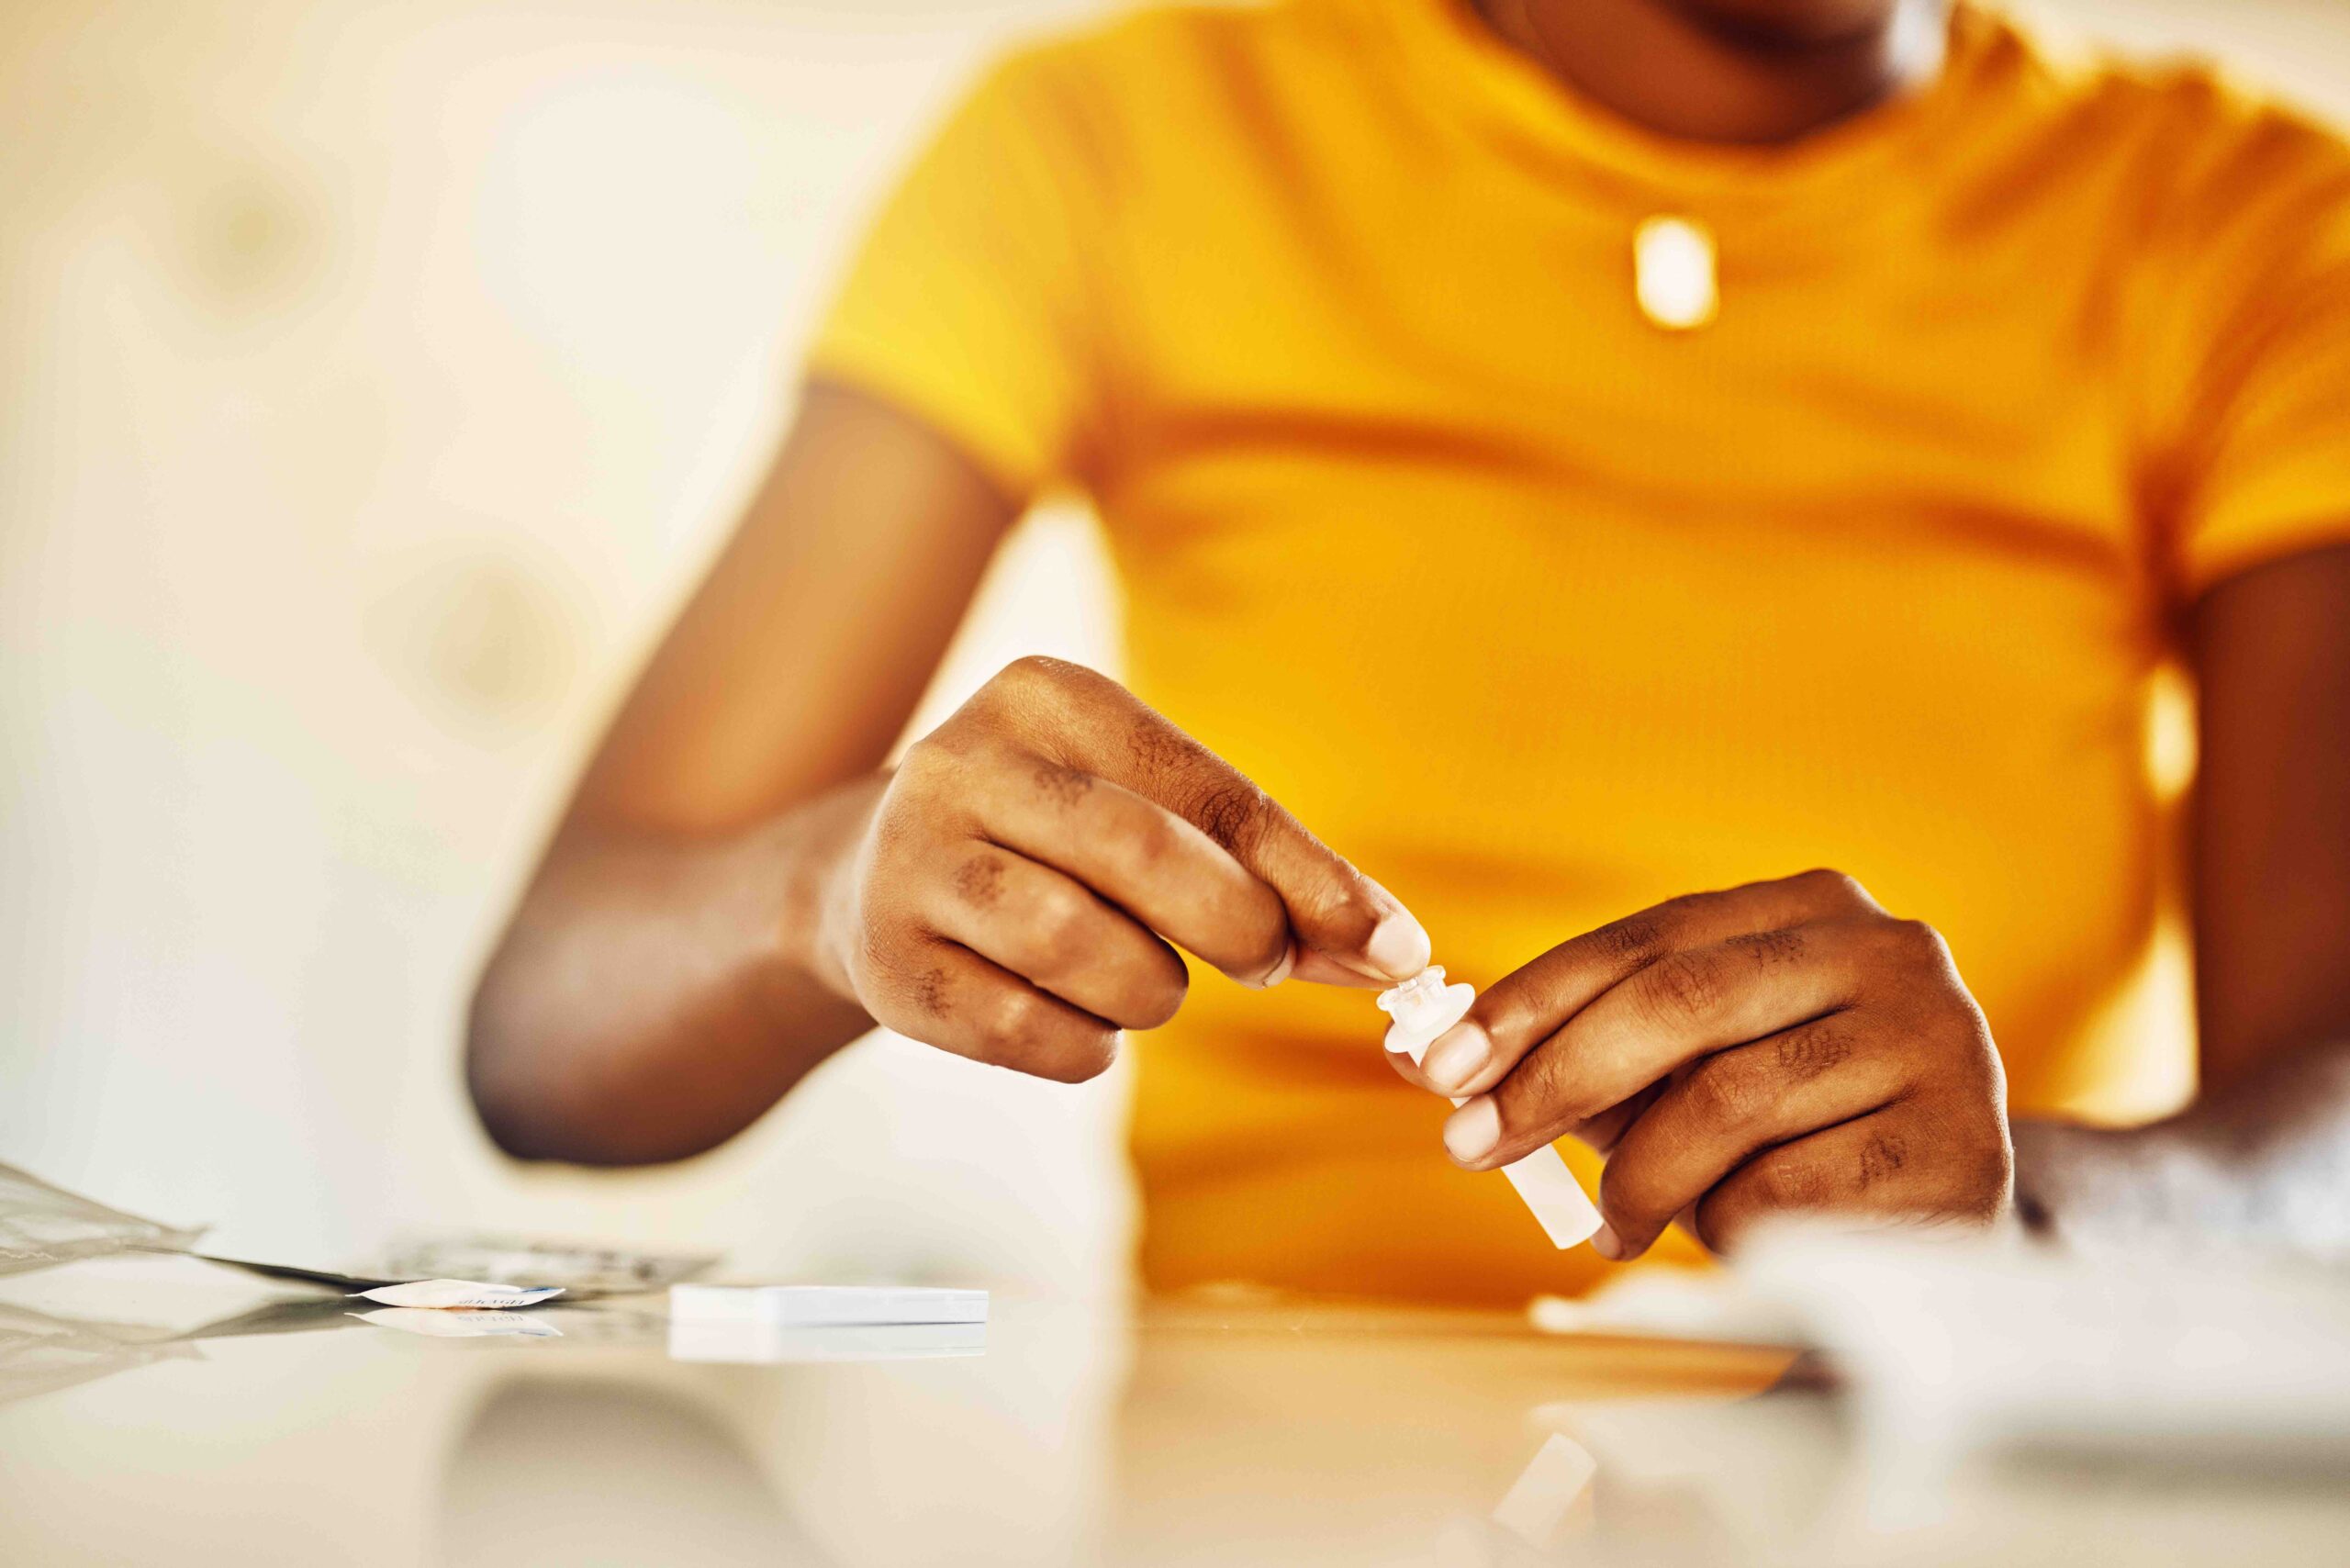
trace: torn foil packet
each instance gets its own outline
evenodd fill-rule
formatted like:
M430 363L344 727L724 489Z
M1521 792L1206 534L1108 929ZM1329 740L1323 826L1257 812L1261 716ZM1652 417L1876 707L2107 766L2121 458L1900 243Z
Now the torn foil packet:
M493 1281L446 1277L446 1268L415 1267L420 1258L394 1261L387 1274L352 1274L218 1255L196 1250L202 1227L172 1227L108 1207L0 1163L0 1276L123 1254L151 1253L185 1256L270 1280L300 1284L404 1309L499 1310L533 1305L570 1292L580 1294L643 1277L668 1278L696 1271L715 1260L696 1255L632 1254L569 1245L536 1246L526 1239L500 1238L496 1257L477 1246L450 1245L470 1260L496 1268L501 1276ZM535 1262L545 1265L550 1273L526 1274Z

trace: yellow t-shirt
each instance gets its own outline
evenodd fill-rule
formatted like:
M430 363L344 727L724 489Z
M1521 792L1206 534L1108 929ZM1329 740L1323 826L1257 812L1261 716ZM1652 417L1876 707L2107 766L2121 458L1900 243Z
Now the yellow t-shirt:
M1962 6L1935 84L1792 148L1743 151L1662 140L1583 103L1488 34L1460 0L1293 0L1251 7L1155 9L1017 56L967 100L882 211L811 355L810 373L867 389L937 427L1018 495L1072 486L1099 510L1125 591L1132 685L1410 904L1453 975L1483 985L1567 936L1671 895L1831 865L1944 933L2001 1046L2016 1110L2143 1116L2188 1081L2185 995L2151 960L2173 912L2173 823L2150 760L2150 694L2173 658L2177 611L2213 581L2269 558L2350 536L2350 153L2324 131L2221 89L2205 70L2056 65L1999 17ZM1155 1286L1239 1277L1325 1291L1494 1301L1584 1286L1606 1264L1550 1249L1505 1182L1458 1173L1438 1146L1443 1105L1392 1077L1366 996L1294 985L1259 995L1202 972L1178 1021L1142 1038L1134 1148L1147 1203L1142 1262ZM1654 216L1688 218L1715 242L1718 311L1695 330L1661 328L1635 298L1634 232Z

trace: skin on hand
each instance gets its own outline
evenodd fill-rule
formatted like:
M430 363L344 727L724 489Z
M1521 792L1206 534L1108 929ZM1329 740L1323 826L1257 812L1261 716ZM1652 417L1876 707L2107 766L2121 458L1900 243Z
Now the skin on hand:
M1593 1243L1606 1257L1636 1259L1677 1218L1718 1252L1772 1214L1814 1212L1873 1219L1992 1224L2011 1210L2012 1175L2002 1070L1987 1025L1931 927L1890 916L1849 876L1818 872L1673 900L1561 945L1483 991L1465 1019L1430 1046L1419 1072L1392 1055L1396 1070L1434 1091L1468 1099L1445 1125L1447 1150L1470 1170L1495 1170L1568 1133L1608 1157L1597 1200L1608 1224Z
M1244 983L1263 988L1288 978L1360 986L1386 986L1415 974L1429 961L1427 935L1391 895L1316 839L1246 778L1104 676L1059 660L1031 656L1011 665L903 758L856 846L826 881L811 965L817 976L891 1029L967 1057L1065 1081L1090 1079L1111 1063L1120 1029L1157 1027L1174 1015L1186 992L1179 946Z

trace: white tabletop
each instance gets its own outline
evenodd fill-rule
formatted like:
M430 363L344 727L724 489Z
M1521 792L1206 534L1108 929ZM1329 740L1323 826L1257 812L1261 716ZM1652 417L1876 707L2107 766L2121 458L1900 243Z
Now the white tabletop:
M635 1298L532 1309L530 1335L447 1338L350 1315L345 1305L267 1298L195 1266L77 1265L0 1284L0 1560L26 1564L276 1562L986 1564L1692 1562L2333 1562L2350 1540L2350 1493L2339 1477L2233 1473L2221 1457L2183 1471L2013 1465L1964 1481L1937 1517L1873 1521L1854 1501L1837 1397L1775 1350L1536 1333L1518 1316L1243 1301L1113 1305L994 1298L979 1353L968 1342L785 1346L782 1364L673 1359L663 1301Z

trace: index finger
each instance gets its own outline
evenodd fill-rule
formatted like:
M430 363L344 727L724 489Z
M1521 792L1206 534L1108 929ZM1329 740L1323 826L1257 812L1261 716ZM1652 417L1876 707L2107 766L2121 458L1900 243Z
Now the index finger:
M1460 1098L1492 1090L1525 1056L1609 990L1672 955L1875 905L1860 885L1839 872L1817 870L1788 878L1675 898L1572 939L1514 971L1482 993L1460 1024L1430 1044L1421 1064L1420 1074L1436 1091Z
M1021 661L1018 698L1051 711L1059 722L1035 728L1035 744L1070 766L1091 772L1167 809L1196 828L1278 895L1302 950L1297 971L1303 979L1330 978L1313 959L1317 954L1348 974L1382 984L1408 980L1428 965L1432 948L1424 928L1393 896L1309 832L1251 780L1114 682L1079 666L1042 659Z
M1512 1151L1583 1122L1710 1054L1772 1036L1847 1007L1855 1000L1881 950L1886 924L1854 921L1743 934L1714 946L1673 954L1617 985L1535 1048L1493 1090L1468 1102L1480 1114L1459 1114L1447 1129L1448 1147L1467 1162L1514 1158ZM1488 1149L1468 1155L1472 1127L1494 1133Z
M1245 984L1266 987L1285 979L1292 965L1288 919L1280 897L1196 826L1124 787L1056 760L1011 754L1004 758L1006 785L979 804L979 827L993 842L1068 874L1158 934Z

